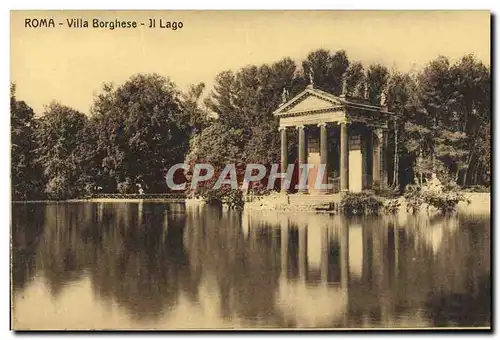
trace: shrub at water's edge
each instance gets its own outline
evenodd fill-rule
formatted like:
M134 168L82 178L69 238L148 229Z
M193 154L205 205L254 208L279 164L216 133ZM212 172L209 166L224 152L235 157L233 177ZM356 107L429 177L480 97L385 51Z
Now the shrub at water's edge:
M431 208L442 214L448 214L455 211L459 202L468 202L467 198L455 188L445 188L435 181L425 185L408 185L405 190L403 197L398 198L392 194L387 197L381 197L370 192L361 192L357 193L349 192L342 195L341 201L331 202L328 206L323 208L318 206L312 210L328 211L341 214L348 216L363 215L396 214L405 208L401 208L403 201L405 204L407 213L416 213L422 210L429 212ZM233 189L228 186L222 186L221 188L215 189L204 188L203 190L199 190L193 195L209 204L215 204L222 205L228 208L241 211L245 205L245 200L252 202L251 195L246 197L243 191L238 189ZM286 206L290 205L290 202L283 202L283 195L278 194L279 200L276 199L275 195L266 195L267 198L266 202L270 200L274 202L270 208L277 210L287 210Z
M342 214L350 216L357 215L374 215L379 214L383 206L382 201L373 195L366 193L360 192L362 193L347 193L343 196L339 206L339 210Z
M230 209L238 210L242 211L245 203L242 190L236 189L232 189L224 186L219 189L210 189L202 191L198 193L201 198L208 204L219 204L225 206Z
M470 203L463 193L459 192L456 188L448 188L444 191L441 187L431 183L430 185L408 185L403 196L406 207L406 212L414 214L424 209L428 212L432 209L441 214L448 214L454 212L460 202ZM386 198L364 192L358 193L347 193L342 197L341 202L337 205L332 202L327 210L337 212L347 216L358 215L376 215L381 213L388 214L397 214L401 209L401 204L403 201L399 198Z
M424 186L408 185L405 191L404 196L406 203L406 211L414 214L421 210L423 207L428 210L432 207L442 214L447 214L455 211L458 204L460 201L470 203L466 197L461 193L455 190L446 191L430 190Z

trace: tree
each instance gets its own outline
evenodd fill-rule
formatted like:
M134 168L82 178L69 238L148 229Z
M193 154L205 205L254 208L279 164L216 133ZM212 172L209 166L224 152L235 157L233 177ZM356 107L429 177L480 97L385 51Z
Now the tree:
M481 63L476 61L472 55L465 55L456 65L451 65L448 59L444 57L439 57L428 64L419 77L419 97L423 110L423 116L420 120L430 131L429 144L431 156L436 158L442 162L449 172L454 174L455 181L466 184L467 178L471 179L469 168L478 160L476 143L479 139L479 132L483 126L487 125L490 119L490 81L489 70Z
M342 91L342 78L349 66L349 61L346 52L343 50L338 51L333 54L329 51L324 49L320 49L310 53L302 64L305 78L309 80L309 76L311 69L313 72L314 83L316 87L325 91L336 95L340 95Z
M79 168L74 153L81 141L82 132L87 122L87 117L82 113L56 102L53 102L45 108L44 115L39 119L37 131L36 130L38 148L36 149L37 160L42 168L46 184L44 190L48 197L55 199L62 199L75 197L79 194L81 189L75 185L79 176Z
M452 65L446 57L439 57L432 61L415 77L394 72L387 85L387 95L389 110L397 113L398 123L398 135L400 140L401 152L397 155L402 161L398 169L402 177L411 173L413 169L420 173L419 178L423 178L422 174L436 172L443 179L457 182L463 185L481 183L489 183L490 159L490 123L491 119L490 104L490 70L470 55L466 55L456 63ZM404 182L409 183L410 179L405 177Z
M16 90L15 84L11 84L10 102L11 118L11 187L13 200L24 200L38 198L42 191L41 172L36 162L34 152L36 148L36 139L35 135L36 123L35 115L33 109L27 105L24 101L18 101L15 94Z
M104 175L101 164L103 157L103 153L98 147L98 141L99 137L97 133L96 122L96 118L89 118L82 130L81 129L77 135L78 143L73 153L73 158L76 164L76 170L78 174L75 185L79 190L79 195L84 196L91 196L100 191L98 190L104 186Z
M367 71L366 78L367 83L368 87L368 98L372 104L376 105L380 105L380 97L383 90L384 90L388 80L389 80L389 73L388 69L384 66L379 64L370 65Z
M215 143L202 146L202 148L211 148L209 152L200 153L205 161L218 163L223 155L234 155L234 158L224 158L229 162L235 161L246 163L270 163L279 161L279 144L278 121L272 114L282 101L282 95L284 88L292 95L299 91L297 77L302 77L296 73L296 64L289 58L285 58L271 65L248 66L235 72L225 71L218 75L212 92L206 102L207 106L219 117L208 132L213 133L224 130L223 139L230 135L238 139L235 145L239 152L235 154L224 150L226 143ZM205 138L211 138L204 132L202 138L196 143L206 144ZM197 157L192 153L190 157Z
M217 168L222 168L229 163L240 162L244 161L244 144L245 144L243 132L242 130L228 127L222 122L217 121L202 131L199 138L200 140L198 146L195 150L192 150L188 158L191 162L204 163L208 163Z
M177 163L182 162L189 145L190 123L198 124L194 112L190 112L193 116L185 114L191 107L187 103L183 110L179 92L173 82L166 78L156 74L139 74L132 77L122 85L116 88L109 84L105 84L102 92L95 99L92 111L97 137L97 149L102 158L101 165L103 178L102 185L104 192L116 192L120 187L122 192L127 193L138 192L140 186L145 192L163 192L167 189L164 177L168 168ZM198 96L201 88L194 88L192 94Z
M206 107L202 107L201 98L205 89L205 83L198 83L200 84L190 86L187 92L181 94L182 99L181 104L183 115L187 125L191 127L191 134L195 134L201 130L208 125L209 116Z
M491 145L489 139L491 132L487 127L491 124L491 109L490 105L491 101L490 70L483 63L479 61L471 54L464 56L454 65L450 69L452 84L456 91L455 96L456 100L452 106L453 113L452 122L455 130L464 134L464 138L462 148L463 152L459 162L460 166L457 172L457 181L460 173L462 175L461 184L472 183L476 184L477 177L471 169L472 167L476 170L483 168L488 172L490 160L477 152L480 148L486 154L491 154L490 147L481 148L480 144ZM484 177L483 173L480 177Z
M364 97L365 83L365 78L363 66L360 62L355 62L350 64L344 76L346 83L346 87L347 95L352 95L358 97Z
M235 76L232 71L223 71L216 76L214 87L209 97L205 102L205 104L217 117L221 121L229 124L235 121L235 111L236 109L234 105L235 95Z
M417 125L413 123L418 107L418 99L416 95L416 90L417 86L416 81L410 74L402 73L396 71L392 73L387 83L387 102L388 110L396 115L393 118L394 122L392 136L389 140L390 144L395 143L395 132L397 129L397 145L391 145L393 150L397 150L394 159L395 166L394 167L395 176L393 176L393 184L398 184L402 189L407 184L412 183L414 179L414 171L418 157L420 153L422 140L420 137L423 132L424 127Z

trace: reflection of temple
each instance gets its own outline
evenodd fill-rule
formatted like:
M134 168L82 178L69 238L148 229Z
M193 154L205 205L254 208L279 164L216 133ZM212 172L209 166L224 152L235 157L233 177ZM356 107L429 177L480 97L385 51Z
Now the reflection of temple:
M276 283L275 306L282 315L286 323L299 327L417 327L432 325L426 315L415 311L424 308L430 294L437 290L436 284L446 291L446 285L440 284L448 276L447 271L455 272L468 266L458 268L451 263L443 268L437 261L447 261L450 257L443 252L447 249L442 242L439 250L424 237L418 237L421 232L408 225L401 226L389 219L356 219L347 220L337 216L310 214L287 214L271 212L245 215L241 226L249 240L264 232L272 235L271 239L280 239L271 246L279 250L280 276ZM432 223L433 227L440 230L444 238L454 237L453 228L444 228L449 224L456 224L456 220L445 220ZM461 282L454 290L464 287L465 282ZM431 237L437 233L432 229ZM458 255L458 249L453 252ZM427 231L422 235L427 236Z
M283 216L280 227L281 245L281 275L278 291L277 304L287 319L290 317L298 321L298 327L315 327L322 326L326 327L335 319L342 316L346 311L348 300L349 263L349 238L347 226L326 220L321 221L321 216L317 216L320 224L309 228L307 224L293 223L287 216Z

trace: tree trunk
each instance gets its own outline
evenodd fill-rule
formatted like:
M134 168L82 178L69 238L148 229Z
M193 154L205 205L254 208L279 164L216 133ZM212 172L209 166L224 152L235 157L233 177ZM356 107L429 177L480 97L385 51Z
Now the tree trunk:
M471 182L472 185L477 185L478 183L478 177L480 174L482 170L482 164L479 162L475 162L471 168L470 170L471 176L472 177L470 182Z
M469 173L469 169L472 161L473 159L474 152L475 151L471 150L467 163L463 180L462 185L463 186L467 185L466 184L467 178Z

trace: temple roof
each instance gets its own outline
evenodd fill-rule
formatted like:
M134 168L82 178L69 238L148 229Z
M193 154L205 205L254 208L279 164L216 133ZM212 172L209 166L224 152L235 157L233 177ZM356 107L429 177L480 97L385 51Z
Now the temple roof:
M291 99L280 105L278 109L272 113L276 116L299 115L303 114L305 115L315 111L332 109L347 108L354 108L363 111L379 112L385 114L391 114L382 107L373 105L366 99L347 96L336 96L330 93L308 86L307 88Z

